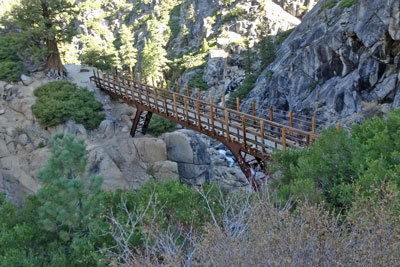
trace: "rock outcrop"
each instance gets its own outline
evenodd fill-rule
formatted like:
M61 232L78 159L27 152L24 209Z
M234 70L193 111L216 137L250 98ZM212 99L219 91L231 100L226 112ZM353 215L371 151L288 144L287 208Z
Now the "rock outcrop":
M3 83L0 84L0 106L4 113L0 115L0 191L6 194L7 198L17 205L21 205L26 195L34 193L41 187L40 182L37 178L38 171L45 166L51 154L46 145L52 135L58 132L70 133L86 141L88 154L88 173L102 176L104 180L103 188L107 190L114 190L118 188L136 188L152 177L156 179L178 178L178 168L176 163L167 160L166 144L160 139L148 137L134 138L129 137L128 130L124 130L131 122L131 118L135 112L133 107L114 101L110 101L109 97L98 91L89 81L90 73L79 73L79 66L69 65L67 68L73 81L82 86L86 86L95 93L97 100L102 102L105 107L106 118L97 130L87 131L83 126L72 121L53 127L46 128L39 125L32 113L31 106L36 101L32 91L49 80L40 73L36 73L32 82L29 86Z
M277 109L290 110L309 115L314 115L330 123L350 116L355 119L354 113L358 113L358 117L363 117L364 108L368 103L383 104L389 103L393 107L400 107L400 39L399 8L400 2L396 0L384 0L380 1L366 0L360 0L351 7L343 7L338 0L332 9L324 1L320 1L282 45L278 51L277 58L259 77L255 87L250 93L247 100L242 106L245 110L250 110L252 101L256 102L257 111L266 110L270 105Z

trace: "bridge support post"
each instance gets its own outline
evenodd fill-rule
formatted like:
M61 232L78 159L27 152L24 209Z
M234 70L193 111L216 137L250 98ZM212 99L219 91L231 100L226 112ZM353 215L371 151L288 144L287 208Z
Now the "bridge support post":
M152 112L144 110L141 106L137 106L137 109L130 132L130 135L133 137L139 132L143 134L143 135L146 134L150 121L152 117Z
M255 179L255 172L253 175L252 169L250 165L242 155L241 146L239 143L225 143L224 141L225 146L231 151L233 155L236 159L242 171L246 177L252 187L255 191L259 191L259 185ZM260 164L260 160L261 162L263 161L256 158L257 161L262 169L265 169L264 163Z

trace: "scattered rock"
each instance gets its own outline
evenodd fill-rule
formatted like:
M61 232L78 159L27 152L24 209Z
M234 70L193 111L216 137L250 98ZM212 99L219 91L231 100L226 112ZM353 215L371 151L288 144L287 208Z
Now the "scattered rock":
M33 84L33 79L30 77L23 74L22 74L20 78L23 84L23 85L27 86L31 84L32 82Z

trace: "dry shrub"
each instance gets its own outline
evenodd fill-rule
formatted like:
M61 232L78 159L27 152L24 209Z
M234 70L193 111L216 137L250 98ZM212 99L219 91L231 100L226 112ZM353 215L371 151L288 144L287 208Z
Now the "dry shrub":
M223 215L217 218L213 216L214 220L203 229L202 235L197 232L183 233L178 229L170 229L166 232L162 232L156 227L152 227L147 233L147 239L153 241L146 244L146 248L142 254L136 254L128 261L123 262L127 266L312 266L396 266L400 260L400 220L398 212L399 206L399 197L386 187L381 187L372 198L358 198L353 208L349 211L348 216L331 214L321 205L312 205L306 202L298 204L295 210L288 205L283 207L276 207L275 202L268 194L261 194L257 196L241 193L220 200L224 210ZM185 238L184 242L178 242L178 236Z

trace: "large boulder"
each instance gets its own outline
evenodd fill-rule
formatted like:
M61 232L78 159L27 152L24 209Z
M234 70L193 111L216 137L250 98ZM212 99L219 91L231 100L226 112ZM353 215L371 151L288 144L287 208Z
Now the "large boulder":
M211 180L212 176L212 171L210 167L211 161L209 153L208 153L206 144L199 138L195 132L188 130L181 130L171 133L167 133L162 136L166 144L168 160L177 162L180 179L187 184L198 185Z
M153 163L159 161L163 161L167 160L167 156L166 145L162 140L155 138L145 137L142 137L138 138L134 138L134 143L138 153L141 159L145 162L149 163Z
M178 164L175 162L170 161L166 160L168 161L158 161L153 163L149 168L147 172L147 173L151 174L154 178L163 180L164 179L173 179L178 180L179 178Z

